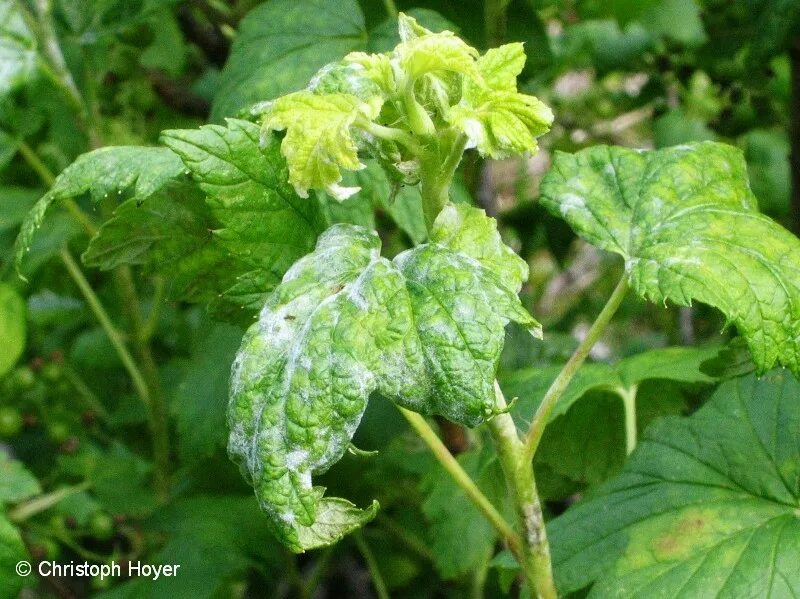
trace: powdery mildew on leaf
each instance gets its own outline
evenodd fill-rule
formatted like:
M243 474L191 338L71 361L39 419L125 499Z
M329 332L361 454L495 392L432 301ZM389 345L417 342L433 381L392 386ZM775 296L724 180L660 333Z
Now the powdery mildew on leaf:
M472 427L496 412L493 381L507 323L512 319L538 334L539 326L520 304L517 293L528 272L525 263L502 245L495 222L474 208L448 206L434 228L430 243L401 254L393 262L380 256L380 241L375 233L354 225L335 225L321 235L314 252L299 260L269 297L257 321L246 334L232 371L229 419L231 429L229 451L253 485L261 505L270 516L276 535L295 552L331 543L374 516L374 507L363 512L341 499L323 498L324 489L313 486L311 476L323 472L342 457L361 419L369 396L376 391L406 407L425 413L437 413ZM495 269L495 258L508 253L508 267Z
M593 244L624 256L629 282L639 295L654 302L672 301L680 305L689 305L693 299L715 306L722 311L746 339L760 373L779 363L800 374L800 240L758 211L757 202L748 185L745 162L739 150L722 144L706 142L647 152L600 145L574 154L559 153L541 185L541 201L550 211L564 218L580 236Z

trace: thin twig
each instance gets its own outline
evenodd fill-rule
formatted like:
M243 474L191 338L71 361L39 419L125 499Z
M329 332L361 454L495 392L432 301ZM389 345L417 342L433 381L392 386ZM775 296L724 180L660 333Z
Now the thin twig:
M428 423L421 415L399 406L400 411L430 449L437 460L450 475L458 486L462 488L472 502L494 527L507 544L514 555L521 559L522 553L522 546L521 539L514 530L477 486L446 447Z
M356 531L353 536L356 544L367 566L374 588L379 599L389 599L389 594L384 580L374 556L360 531Z
M605 330L611 319L618 309L628 290L627 275L624 274L601 312L588 331L586 336L569 359L549 388L538 408L525 438L523 458L529 464L532 460L552 411L570 382L589 354L592 348Z

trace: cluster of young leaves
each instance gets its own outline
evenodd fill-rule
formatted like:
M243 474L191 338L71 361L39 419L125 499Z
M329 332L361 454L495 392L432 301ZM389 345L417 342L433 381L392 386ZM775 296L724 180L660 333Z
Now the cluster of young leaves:
M511 44L489 51L483 56L449 31L434 33L420 26L413 17L401 14L399 22L400 44L385 54L350 53L341 63L329 65L317 73L306 90L285 95L257 107L266 131L287 130L280 147L288 162L290 179L299 195L306 196L309 189L323 189L336 198L344 200L359 189L341 187L342 171L363 169L358 152L368 150L391 166L398 177L409 183L426 176L426 169L439 169L441 160L454 153L458 161L464 143L478 149L483 156L498 157L536 151L536 137L547 131L553 119L550 109L534 97L516 92L516 79L524 66L525 55L521 44Z

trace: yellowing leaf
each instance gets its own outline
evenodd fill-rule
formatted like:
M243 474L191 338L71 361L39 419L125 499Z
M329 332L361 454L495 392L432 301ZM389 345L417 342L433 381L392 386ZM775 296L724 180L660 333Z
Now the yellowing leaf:
M348 188L338 185L342 178L341 169L358 170L365 167L358 158L358 147L350 128L360 117L369 121L375 118L380 110L380 100L368 103L353 95L340 93L320 95L307 91L282 96L272 104L265 116L263 125L266 130L287 130L281 145L281 151L287 160L290 181L300 197L308 197L308 189L323 189L337 199L344 199L356 192L359 188Z

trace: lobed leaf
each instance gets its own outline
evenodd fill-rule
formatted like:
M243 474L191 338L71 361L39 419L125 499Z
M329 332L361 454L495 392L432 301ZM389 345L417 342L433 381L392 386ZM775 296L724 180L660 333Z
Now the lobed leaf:
M358 170L364 168L358 157L358 148L350 128L360 119L373 120L379 113L382 101L379 96L375 96L375 101L366 102L351 94L335 93L320 95L306 90L281 97L271 104L264 118L263 124L265 131L286 130L286 134L281 143L281 149L289 168L289 179L299 196L307 198L309 189L323 189L336 199L344 200L359 189L339 186L342 177L341 169Z
M47 211L53 202L76 197L88 192L93 202L98 202L109 194L130 191L132 201L142 201L182 174L185 168L176 154L164 148L130 146L132 147L106 147L81 155L57 177L51 189L35 204L22 223L15 247L15 258L18 269L23 257L30 247L34 236L44 220Z
M503 246L493 221L474 208L447 206L433 229L430 242L399 255L392 262L381 256L378 235L353 225L335 225L319 237L315 251L296 262L267 301L256 324L247 331L232 371L229 419L231 430L229 450L251 482L280 539L293 550L300 551L331 542L372 517L376 506L362 512L342 500L323 498L324 489L312 486L311 475L323 472L342 457L363 414L370 394L376 391L402 405L421 412L438 414L471 427L497 412L493 383L506 323L511 319L539 333L538 324L522 307L517 296L528 267ZM497 261L503 254L511 264L498 270Z
M690 305L693 299L718 307L746 339L760 373L779 363L800 374L800 240L758 211L756 199L748 186L745 163L739 150L719 143L707 142L647 152L604 146L594 147L572 155L559 153L541 188L541 203L552 212L564 218L580 236L597 246L623 255L629 283L640 296L655 302L672 301L679 305Z
M552 111L537 98L517 92L516 79L526 63L522 43L513 43L490 50L476 61L480 80L464 78L461 101L451 109L447 115L448 122L462 130L467 135L469 146L477 148L481 155L496 158L536 151L538 147L536 138L547 132L553 121Z
M219 87L214 98L211 117L216 120L235 115L260 101L268 100L302 89L320 68L352 51L364 49L367 37L362 12L356 0L311 0L301 3L291 0L275 0L255 8L242 20L228 60L221 74Z
M259 126L245 121L229 119L226 126L210 125L194 130L174 130L162 132L161 140L179 156L207 196L206 202L213 216L222 226L216 228L214 238L238 263L233 286L225 289L225 296L240 306L255 309L263 305L264 294L270 291L294 262L313 248L318 235L325 227L325 220L318 202L301 199L287 182L288 176L286 163L279 153L279 140L272 140L262 147Z
M657 421L649 429L620 474L548 525L559 592L568 593L594 583L589 597L714 596L792 596L800 593L800 577L796 565L800 559L798 506L800 502L800 383L786 372L774 371L759 379L752 375L723 383L706 406L689 418L671 417Z

